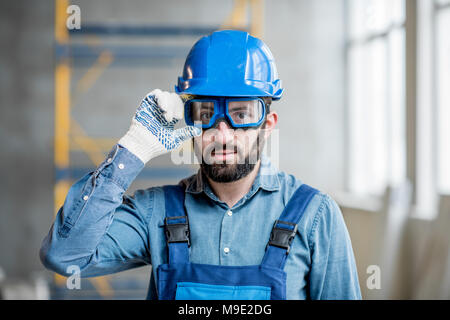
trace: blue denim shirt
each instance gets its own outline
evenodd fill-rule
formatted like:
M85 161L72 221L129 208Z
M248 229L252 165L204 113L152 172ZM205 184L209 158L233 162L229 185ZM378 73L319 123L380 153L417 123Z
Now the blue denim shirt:
M167 263L167 250L163 227L165 215L165 203L162 188L157 187L136 191L132 197L124 194L145 164L125 148L116 145L103 163L93 172L86 175L72 186L48 234L43 241L40 253L42 263L49 269L66 276L67 266L76 265L80 268L82 277L101 276L149 264L153 267L147 299L156 299L155 277L158 266L162 263ZM182 181L186 187L185 206L189 217L191 236L190 261L194 263L222 265L256 265L261 263L273 224L280 215L293 193L303 183L290 175L278 171L264 158L257 176L250 190L240 201L230 208L215 195L202 177L201 172ZM314 196L300 222L284 269L287 275L287 299L361 299L356 267L350 239L341 212L335 201L325 194L321 193Z

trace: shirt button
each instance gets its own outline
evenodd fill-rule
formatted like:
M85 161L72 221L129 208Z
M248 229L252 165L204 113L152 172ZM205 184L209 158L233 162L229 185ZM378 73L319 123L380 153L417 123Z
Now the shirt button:
M112 160L112 158L108 158L107 161L109 164Z
M83 200L86 200L84 201L88 200L89 197L86 195L83 197Z
M229 216L233 216L231 215L233 214L231 210L229 210L228 212L227 210L227 215Z
M230 249L227 247L225 247L224 250L225 253L229 253Z
M118 166L119 169L124 169L124 164L122 163L121 162Z

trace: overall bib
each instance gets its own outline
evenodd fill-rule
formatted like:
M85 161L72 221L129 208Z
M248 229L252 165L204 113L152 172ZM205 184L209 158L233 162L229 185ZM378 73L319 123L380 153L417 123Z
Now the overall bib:
M297 233L297 224L305 211L309 202L318 191L304 183L296 190L278 219L273 226L263 259L260 265L240 266L226 266L189 263L189 249L190 245L188 217L184 205L185 191L182 186L163 186L165 197L166 215L164 227L168 249L168 263L160 265L157 270L158 281L157 285L158 299L164 300L286 300L286 274L283 269L289 252L291 243Z

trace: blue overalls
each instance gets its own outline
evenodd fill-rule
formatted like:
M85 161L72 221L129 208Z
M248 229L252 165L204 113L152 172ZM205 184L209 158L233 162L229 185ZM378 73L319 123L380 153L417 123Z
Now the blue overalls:
M296 190L273 227L261 265L241 266L227 266L190 263L189 258L189 249L190 245L188 216L184 207L185 192L183 186L163 186L165 197L166 215L164 227L168 249L168 263L160 265L157 270L158 281L157 285L158 299L164 300L286 300L286 274L283 269L288 255L291 243L297 233L297 224L302 216L309 202L318 191L304 183Z

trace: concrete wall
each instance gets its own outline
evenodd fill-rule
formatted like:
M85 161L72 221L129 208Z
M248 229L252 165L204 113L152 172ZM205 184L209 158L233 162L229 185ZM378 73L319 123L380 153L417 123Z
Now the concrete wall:
M44 233L48 228L53 215L53 70L53 7L44 2L38 3L23 1L1 1L0 6L0 101L0 176L2 180L0 186L0 267L4 268L7 276L28 276L30 272L42 268L38 258L38 249Z
M344 189L345 155L344 136L345 132L344 77L344 15L343 1L297 1L266 1L266 17L265 40L271 48L275 56L281 78L285 86L285 93L281 101L273 105L279 114L280 142L280 165L281 169L294 174L305 182L329 192Z

